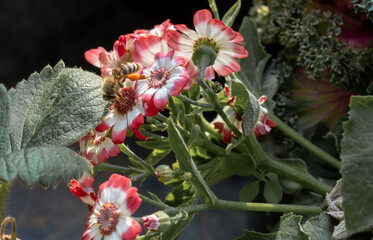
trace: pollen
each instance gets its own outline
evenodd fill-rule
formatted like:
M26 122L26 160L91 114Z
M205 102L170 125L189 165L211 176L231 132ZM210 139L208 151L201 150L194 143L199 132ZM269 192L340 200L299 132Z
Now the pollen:
M148 78L148 86L151 88L158 88L162 87L169 78L170 74L170 72L168 68L162 67L157 69L156 68L153 72L152 70L151 73L149 80Z
M107 203L103 204L99 211L97 221L97 225L102 235L110 235L114 230L115 232L118 223L119 217L119 213L118 215L117 209L114 204L110 203Z
M125 87L120 89L116 97L116 99L114 103L114 106L120 114L125 114L132 109L136 102L136 92L133 88L127 87Z

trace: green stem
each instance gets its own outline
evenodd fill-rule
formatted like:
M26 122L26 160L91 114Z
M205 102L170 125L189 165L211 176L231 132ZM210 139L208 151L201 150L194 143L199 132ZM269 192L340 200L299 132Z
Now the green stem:
M4 209L6 196L8 189L8 184L9 186L8 182L1 181L3 182L1 182L0 191L0 220L2 221L4 215L3 211Z
M300 172L295 169L290 167L283 163L279 159L275 159L274 157L269 156L265 159L260 167L268 171L273 172L287 179L292 180L299 183L304 187L312 191L314 191L324 196L327 193L332 191L332 187L320 181L308 174Z
M120 144L119 146L121 151L122 152L127 155L127 156L131 158L145 170L148 170L150 172L154 172L154 170L152 166L151 166L145 161L134 153L124 144Z
M166 204L162 202L151 199L141 194L139 194L140 199L141 199L145 202L152 205L156 206L164 210L165 209L169 208L171 207Z
M252 202L242 202L230 201L218 199L214 204L210 202L191 206L174 208L170 208L165 210L168 214L176 214L177 212L184 211L189 214L193 214L199 212L212 209L230 209L248 211L278 212L286 213L291 212L301 214L318 214L322 212L322 210L320 207L299 205L285 204L256 203Z
M190 103L189 104L201 107L207 108L211 108L215 105L212 104L202 103L188 98L180 94L177 98L186 103Z
M132 168L126 167L121 166L112 164L105 162L103 162L97 166L99 172L100 171L112 171L116 172L117 171L122 172L126 172L135 173L133 172L139 173L143 172L143 171Z
M302 136L300 135L293 129L287 125L280 119L275 115L273 113L269 113L268 115L270 119L274 121L277 125L277 128L297 143L302 146L309 151L322 160L335 168L339 170L341 166L341 162L337 159L332 156L309 141Z
M134 182L140 180L141 180L148 177L153 176L153 172L146 171L146 172L141 173L131 177L132 178L130 178L132 182Z

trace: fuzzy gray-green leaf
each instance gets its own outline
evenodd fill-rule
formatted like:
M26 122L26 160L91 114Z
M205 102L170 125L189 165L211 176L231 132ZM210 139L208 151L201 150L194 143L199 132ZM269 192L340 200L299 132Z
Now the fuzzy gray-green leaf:
M88 160L79 155L72 150L66 147L50 145L42 145L44 146L33 147L19 150L7 155L3 158L0 158L0 179L4 181L10 181L17 176L26 186L32 186L39 183L42 187L47 187L51 186L56 187L61 180L68 182L74 178L80 178L84 172L90 172L91 165Z
M106 103L102 100L101 83L101 77L77 68L66 68L61 60L54 68L49 66L45 67L40 73L33 73L28 80L24 80L17 85L11 108L11 119L9 132L11 140L12 147L14 151L24 148L46 144L64 145L65 146L70 145L80 138L99 123L99 119L103 114Z
M10 117L9 110L10 112L10 100L6 89L4 85L0 83L0 157L4 156L6 154L8 146L8 133Z
M361 232L373 227L373 194L373 148L371 144L373 140L372 116L373 116L373 96L352 96L350 103L349 120L344 123L344 132L341 144L342 152L341 156L342 162L341 172L342 176L342 186L343 208L345 216L347 231L350 234Z

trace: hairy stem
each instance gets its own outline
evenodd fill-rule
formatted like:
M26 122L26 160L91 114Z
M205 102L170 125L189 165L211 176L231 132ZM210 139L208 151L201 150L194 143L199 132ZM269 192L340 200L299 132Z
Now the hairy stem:
M4 209L6 196L8 189L8 185L10 185L6 182L2 181L1 183L0 190L0 220L2 220L4 215L3 211Z
M302 136L300 135L293 129L287 125L280 119L275 115L271 113L268 114L268 115L270 119L274 121L277 125L277 128L297 143L318 157L323 161L327 163L331 166L339 170L341 166L341 162L337 159L332 156L309 141Z

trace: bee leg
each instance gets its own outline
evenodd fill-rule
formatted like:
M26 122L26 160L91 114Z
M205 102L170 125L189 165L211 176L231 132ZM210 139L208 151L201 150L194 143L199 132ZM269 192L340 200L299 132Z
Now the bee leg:
M132 81L137 81L139 79L144 79L148 78L144 75L139 74L135 73L137 74L130 74L125 77L129 79Z

